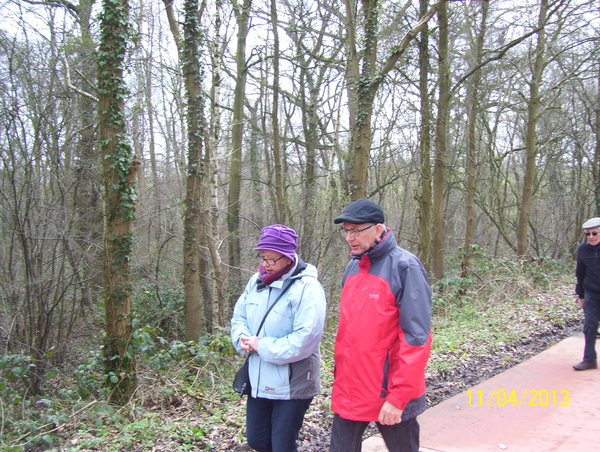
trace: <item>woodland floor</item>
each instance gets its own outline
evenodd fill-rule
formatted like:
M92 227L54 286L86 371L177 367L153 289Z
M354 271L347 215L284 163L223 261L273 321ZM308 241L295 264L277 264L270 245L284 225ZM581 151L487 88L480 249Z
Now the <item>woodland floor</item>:
M564 338L581 331L583 314L576 304L572 289L566 286L548 294L543 294L523 302L495 304L478 310L474 323L465 322L461 319L438 320L439 333L434 320L434 345L427 369L428 405L432 406L535 355ZM244 431L245 400L233 399L229 396L214 394L195 398L195 403L179 403L169 407L146 407L159 417L163 436L158 432L146 441L133 441L127 448L118 449L118 437L123 438L123 431L116 431L110 447L86 447L86 437L94 436L94 431L81 432L72 436L59 448L49 450L72 451L103 450L161 451L201 450L238 452L250 450L245 442ZM328 450L332 417L329 395L331 391L331 350L324 346L323 393L315 398L306 416L299 443L299 452L324 452ZM174 432L195 427L203 432L194 443L181 444ZM578 361L580 356L567 356L564 365L569 366ZM373 426L366 431L367 437L377 432ZM485 335L487 318L493 325ZM456 329L455 333L447 333L449 323ZM330 332L328 345L332 343L332 336ZM446 345L456 339L455 345Z

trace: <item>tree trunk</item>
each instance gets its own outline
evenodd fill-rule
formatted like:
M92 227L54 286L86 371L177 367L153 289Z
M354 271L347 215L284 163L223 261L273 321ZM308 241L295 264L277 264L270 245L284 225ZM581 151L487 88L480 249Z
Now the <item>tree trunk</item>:
M103 287L102 274L102 266L101 245L103 238L103 213L100 187L102 183L101 172L101 159L95 147L97 117L95 112L97 108L96 102L87 96L79 96L78 103L80 126L80 133L76 166L76 178L78 182L78 187L74 201L77 214L80 219L77 234L84 240L94 244L98 251L94 252L91 247L88 251L88 256L82 257L90 263L82 266L82 280L89 281L82 290L81 312L85 313L100 295L98 288ZM95 60L92 35L90 31L91 11L94 0L86 0L79 3L78 23L81 31L81 44L78 57L81 61ZM89 80L95 80L96 76L93 72L96 65L91 64L83 67L85 78ZM82 91L89 88L82 82L78 86Z
M432 198L431 175L431 111L428 86L429 70L429 32L427 24L421 33L418 45L419 49L419 78L420 112L421 119L419 144L420 148L420 165L421 169L420 180L420 209L419 216L420 220L419 237L419 257L428 274L431 270L432 236L431 210ZM420 18L426 14L428 6L428 0L420 0Z
M186 0L184 4L184 38L183 57L182 61L188 107L187 117L188 151L186 198L184 221L184 272L183 276L185 296L185 335L187 341L198 341L202 333L201 286L201 277L200 264L202 179L205 170L202 159L204 129L203 124L203 100L201 84L200 57L200 45L202 38L199 27L199 7L198 0Z
M526 164L523 182L520 210L517 232L516 249L518 257L523 258L527 252L528 248L528 234L530 213L532 208L533 186L536 172L535 169L537 154L536 133L536 128L538 121L538 112L540 101L539 89L545 64L545 32L544 28L540 28L537 34L538 39L533 70L532 78L529 84L530 92L527 111L526 140ZM538 23L538 27L543 27L546 22L546 18L548 6L548 0L541 0Z
M106 318L106 334L104 352L107 383L111 390L110 400L114 403L125 404L136 387L134 360L130 345L132 332L131 321L131 290L129 262L133 243L131 225L134 218L135 202L134 180L137 167L125 132L124 100L126 93L123 75L128 33L128 0L118 2L104 1L101 22L101 37L98 54L99 132L104 174L105 200L104 277L104 295Z
M211 46L211 55L212 81L210 101L210 125L204 158L204 165L206 172L204 177L203 202L203 234L205 238L206 247L203 253L211 264L212 274L203 271L203 277L206 281L205 287L210 286L210 300L205 294L205 311L207 332L213 335L216 331L216 326L225 326L226 305L221 260L218 250L217 203L217 191L216 170L213 156L217 154L217 150L219 139L219 133L221 129L221 70L223 63L222 57L224 53L222 50L221 23L222 0L217 0L215 5L216 9L214 18L215 26L215 33ZM216 320L214 295L215 289L217 294L216 311Z
M469 269L469 265L471 254L471 244L473 232L473 228L475 205L474 201L475 197L476 179L475 175L476 169L476 156L477 152L476 139L476 123L479 100L479 90L481 78L481 70L478 70L474 75L471 89L467 136L468 134L467 151L467 183L466 190L467 194L466 205L466 221L464 247L464 252L461 267L462 276L465 277ZM476 67L480 65L482 60L483 45L487 27L487 23L488 2L481 2L481 26L477 38L473 66Z
M433 183L433 224L432 273L434 280L441 280L444 275L444 205L446 136L449 99L449 73L448 50L448 31L447 6L445 2L440 5L438 12L439 38L439 87L438 114L436 124L435 151Z
M352 46L349 53L349 63L347 72L349 76L348 85L352 93L350 100L354 100L355 104L351 109L354 113L351 117L350 128L351 132L349 157L350 163L348 193L353 200L364 198L367 193L368 169L371 141L371 122L374 98L370 91L370 83L375 73L378 42L378 0L362 0L362 18L364 29L363 47L362 52L357 52L356 43L357 28L354 22L354 5L348 0L346 4L348 29L349 29L349 45Z
M232 137L232 151L229 178L229 187L227 217L228 236L228 264L230 269L229 280L229 310L233 310L234 304L242 289L241 258L240 229L240 201L242 172L242 150L244 126L244 107L247 71L246 60L246 40L248 32L249 10L252 0L245 0L240 8L233 4L238 27L237 36L236 61L236 79L234 91Z
M273 89L272 124L273 154L275 177L275 192L277 209L276 214L276 221L280 224L285 224L287 220L284 183L284 173L282 161L281 143L279 125L279 90L280 92L279 81L280 74L279 67L279 37L278 28L277 5L276 0L271 0L271 22L274 42L273 61Z
M595 106L595 126L593 131L595 138L595 147L594 156L595 170L594 174L595 188L595 216L600 215L600 175L598 171L600 159L600 59L598 63L597 86L597 100Z

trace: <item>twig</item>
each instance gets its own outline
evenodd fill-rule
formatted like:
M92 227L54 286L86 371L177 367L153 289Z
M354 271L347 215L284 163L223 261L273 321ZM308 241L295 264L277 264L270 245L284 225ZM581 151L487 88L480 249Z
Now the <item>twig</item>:
M67 84L70 88L76 92L81 95L97 102L99 101L99 99L93 95L82 90L74 86L71 82L69 65L66 57L62 57L65 65L66 71Z

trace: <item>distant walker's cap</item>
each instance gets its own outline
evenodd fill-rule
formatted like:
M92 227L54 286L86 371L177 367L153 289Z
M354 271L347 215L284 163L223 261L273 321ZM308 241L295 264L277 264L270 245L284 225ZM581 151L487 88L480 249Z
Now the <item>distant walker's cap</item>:
M600 219L599 217L595 217L588 220L583 224L582 228L584 229L588 229L600 227Z
M350 203L334 221L335 225L344 222L354 224L375 223L377 224L384 223L384 215L380 206L374 202L363 198Z

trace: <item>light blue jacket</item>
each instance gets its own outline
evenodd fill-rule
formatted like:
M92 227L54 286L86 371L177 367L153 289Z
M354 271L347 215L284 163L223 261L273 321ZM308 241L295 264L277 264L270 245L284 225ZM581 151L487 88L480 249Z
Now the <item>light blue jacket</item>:
M237 301L231 322L231 337L235 348L240 351L240 336L245 335L250 337L255 335L268 308L277 298L286 284L293 283L269 313L260 331L258 353L252 353L249 362L249 372L252 396L278 400L304 399L312 397L320 392L320 359L319 344L322 338L326 307L325 293L317 277L317 270L313 265L305 263L296 256L296 266L279 280L266 287L257 273L251 277L243 293ZM296 269L301 269L295 276Z

